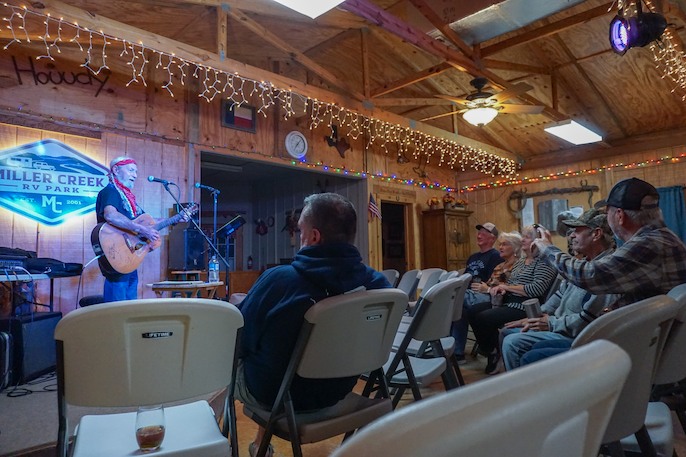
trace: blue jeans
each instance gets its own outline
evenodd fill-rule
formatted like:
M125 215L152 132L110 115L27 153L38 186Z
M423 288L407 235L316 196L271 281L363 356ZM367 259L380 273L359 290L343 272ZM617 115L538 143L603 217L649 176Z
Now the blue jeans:
M109 302L127 300L132 300L137 298L138 280L138 275L137 271L132 271L134 272L125 275L118 281L111 281L105 278L104 287L104 292L103 294L105 302Z
M502 354L505 367L508 371L518 367L567 350L571 345L573 338L568 337L558 333L547 331L534 331L520 332L520 329L506 329L502 345Z
M455 352L458 356L463 356L465 351L469 325L469 318L468 320L469 311L475 304L486 302L490 302L491 299L490 294L474 292L469 288L465 293L463 304L463 310L461 319L452 323L451 334L455 340L456 343Z

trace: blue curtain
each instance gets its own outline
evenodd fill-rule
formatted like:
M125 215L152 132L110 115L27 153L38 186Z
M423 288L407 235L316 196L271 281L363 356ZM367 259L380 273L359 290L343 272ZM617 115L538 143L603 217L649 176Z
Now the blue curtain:
M663 212L666 225L685 242L686 240L686 206L684 200L684 190L682 186L675 186L671 187L657 188L660 198L659 205Z

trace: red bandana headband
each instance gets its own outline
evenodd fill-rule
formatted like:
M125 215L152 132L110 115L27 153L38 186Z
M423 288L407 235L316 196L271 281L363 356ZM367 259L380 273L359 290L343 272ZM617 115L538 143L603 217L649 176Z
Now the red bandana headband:
M110 176L113 183L118 190L122 193L125 198L125 202L127 202L128 206L133 217L137 217L138 213L135 195L131 191L128 187L125 186L114 176L113 169L116 166L123 166L129 164L133 164L137 165L137 162L132 158L125 158L113 164L110 170Z

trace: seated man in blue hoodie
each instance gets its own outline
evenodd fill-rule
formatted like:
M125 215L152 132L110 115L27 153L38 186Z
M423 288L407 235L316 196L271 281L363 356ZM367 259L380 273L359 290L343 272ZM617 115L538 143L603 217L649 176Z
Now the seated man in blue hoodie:
M369 289L387 288L391 286L383 275L364 264L358 250L353 244L356 232L357 218L355 209L351 202L342 196L334 193L312 194L305 199L298 225L300 232L301 247L291 265L274 267L264 272L248 293L240 307L245 321L241 343L242 357L237 376L236 396L243 402L271 409L279 388L307 310L317 301L362 287ZM351 392L358 378L314 379L301 378L296 375L291 388L295 411L316 409L332 406ZM255 453L265 429L260 428L256 438L249 448L251 457ZM271 446L266 455L273 455Z

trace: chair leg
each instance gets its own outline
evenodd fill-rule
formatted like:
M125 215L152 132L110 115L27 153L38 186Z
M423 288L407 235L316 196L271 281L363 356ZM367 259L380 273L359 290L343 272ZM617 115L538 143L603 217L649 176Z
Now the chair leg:
M459 362L455 353L451 356L451 358L452 364L456 374L458 382L458 387L460 386L464 386L465 382L459 366Z
M614 441L616 442L611 442L606 445L611 457L625 457L625 454L620 442L618 441Z
M647 457L657 457L657 453L655 449L649 434L645 425L643 425L635 434L638 444L641 450L642 456Z

